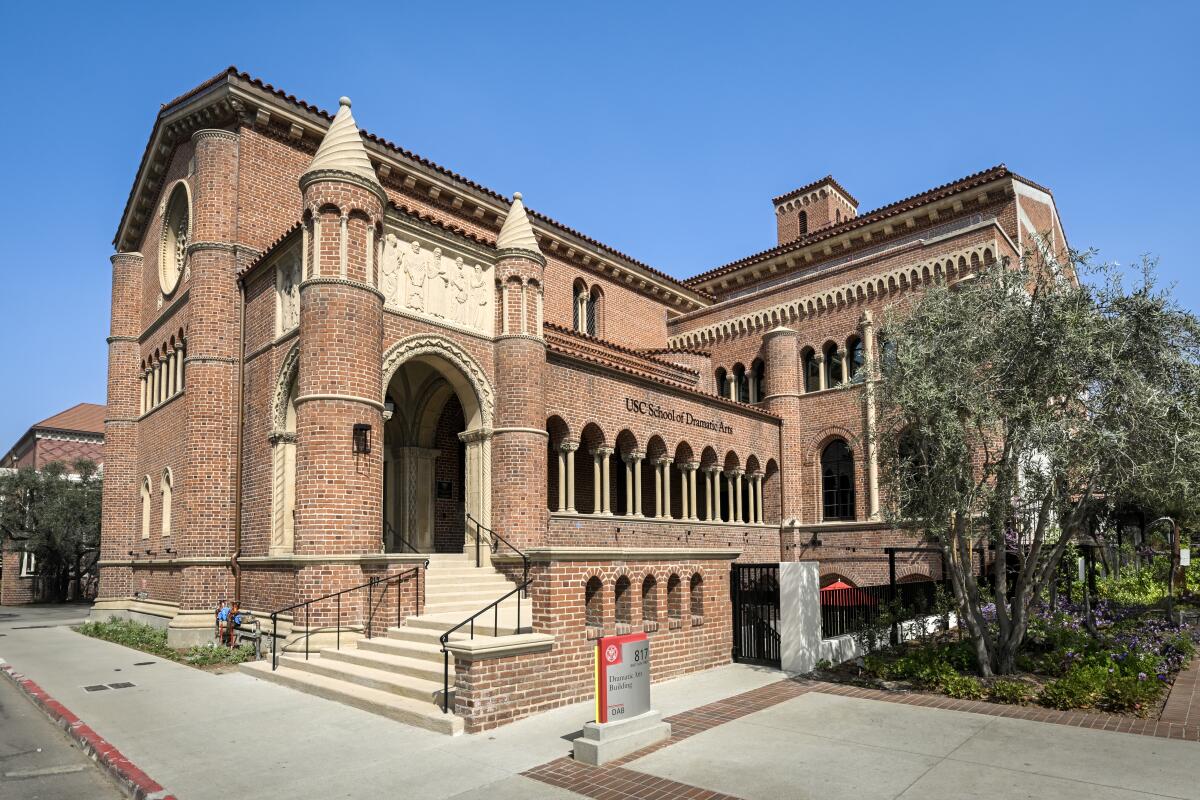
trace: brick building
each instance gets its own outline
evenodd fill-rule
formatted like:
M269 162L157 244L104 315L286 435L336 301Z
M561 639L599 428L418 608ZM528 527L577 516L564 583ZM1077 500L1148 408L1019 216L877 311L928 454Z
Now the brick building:
M779 234L776 246L682 282L498 193L358 128L345 98L334 116L231 68L161 108L115 238L101 589L96 612L156 621L180 644L210 637L213 607L224 597L262 614L380 577L369 603L361 590L280 614L279 643L290 650L330 645L341 632L388 634L260 673L327 696L372 701L384 713L444 730L478 729L590 695L589 640L600 633L646 629L654 642L656 679L730 660L729 563L816 559L826 577L871 584L886 575L885 545L916 543L883 523L871 439L870 365L879 347L873 328L884 310L937 280L956 281L986 262L1017 255L1035 233L1064 241L1050 192L1000 165L867 213L831 176L773 199ZM496 635L451 641L455 715L424 715L441 689L440 633L528 580L520 619L514 593L498 606ZM899 566L906 578L938 577L936 559L916 553Z
M105 406L100 404L80 403L31 426L0 460L0 469L30 468L40 470L51 463L58 462L71 465L80 459L88 459L102 467L104 459L104 432ZM45 599L44 588L38 578L36 564L31 554L24 551L19 541L5 535L0 545L0 605L27 604Z

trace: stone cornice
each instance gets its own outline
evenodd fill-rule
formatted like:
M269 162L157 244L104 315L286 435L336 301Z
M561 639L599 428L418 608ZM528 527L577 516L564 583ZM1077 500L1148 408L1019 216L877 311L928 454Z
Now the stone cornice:
M734 560L741 554L741 550L732 548L608 547L531 547L524 551L531 562L538 563L591 561L637 561L660 560L685 561L708 560ZM492 554L491 559L493 563L520 563L520 557L514 554Z
M301 291L310 286L317 285L338 285L352 287L366 291L374 295L379 299L381 303L385 303L385 296L375 287L365 283L345 278L336 277L316 276L303 281L298 288Z
M353 184L370 192L380 200L382 206L386 208L388 200L386 193L378 183L373 183L354 173L338 169L321 169L305 173L299 180L299 186L302 193L312 184L323 182L343 182Z
M200 129L191 134L191 141L196 142L207 138L222 139L235 142L239 141L239 136L236 132L222 129Z
M517 248L496 249L495 257L497 262L506 259L526 259L537 263L544 268L546 264L546 258L539 252L535 252Z

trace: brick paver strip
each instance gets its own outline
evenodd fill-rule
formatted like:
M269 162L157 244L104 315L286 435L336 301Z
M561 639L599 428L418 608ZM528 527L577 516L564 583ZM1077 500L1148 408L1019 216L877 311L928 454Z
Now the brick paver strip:
M1159 721L1186 726L1200 726L1200 657L1178 674L1172 687Z
M921 694L893 692L799 678L787 679L666 718L672 726L672 735L669 739L599 767L594 767L563 757L525 772L525 776L598 800L653 797L657 800L683 800L687 798L725 798L732 797L689 785L640 773L623 765L710 729L810 692L920 706L1116 732L1200 742L1200 707L1190 710L1193 699L1200 700L1200 658L1176 679L1162 719L1145 720L1069 711L1059 711L1033 706L1015 706ZM1183 708L1182 715L1168 720L1166 710Z
M23 691L58 725L111 776L123 791L136 800L175 800L174 795L168 794L164 788L131 762L114 746L81 721L77 716L50 695L36 683L20 674L14 672L9 664L0 664L0 672L9 678Z

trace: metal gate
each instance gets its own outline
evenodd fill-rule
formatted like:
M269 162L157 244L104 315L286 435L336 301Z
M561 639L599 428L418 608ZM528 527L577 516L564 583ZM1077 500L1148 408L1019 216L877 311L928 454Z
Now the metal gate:
M781 662L779 621L780 614L779 564L732 564L731 589L733 617L733 657L735 661L779 667Z

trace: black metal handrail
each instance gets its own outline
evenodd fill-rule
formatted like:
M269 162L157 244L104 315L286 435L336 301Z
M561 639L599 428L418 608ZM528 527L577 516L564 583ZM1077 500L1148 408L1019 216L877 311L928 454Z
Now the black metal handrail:
M394 541L399 541L404 549L417 554L422 553L410 541L397 531L386 519L383 523L384 540L386 543L388 534L391 534Z
M468 512L465 519L476 526L475 545L475 559L477 568L481 566L480 531L486 531L490 538L488 544L494 555L501 543L510 549L522 559L523 573L522 584L527 585L529 581L529 575L530 561L528 556L491 528L482 524Z
M517 594L517 620L515 629L518 634L521 630L521 595L532 581L527 578L522 584L486 606L482 609L443 633L440 638L444 660L444 666L442 704L443 713L448 713L449 683L449 657L448 642L451 635L469 624L470 639L474 639L475 629L475 620L489 610L494 610L494 619L493 636L498 635L498 614L501 603L513 595Z
M312 634L310 626L310 614L312 604L336 597L336 649L340 650L341 616L341 596L347 593L367 589L367 619L365 627L365 638L371 639L371 630L374 617L374 588L384 583L383 591L386 596L387 585L394 581L397 589L397 626L401 623L400 616L402 607L399 587L410 578L415 576L417 585L415 603L418 615L423 604L421 594L420 575L423 567L413 567L397 573L376 577L365 583L304 601L271 612L270 616L272 623L271 656L271 669L276 671L278 664L277 644L278 638L277 624L279 615L303 607L305 616L305 660L309 660L309 642ZM425 559L424 568L428 567L429 561Z

